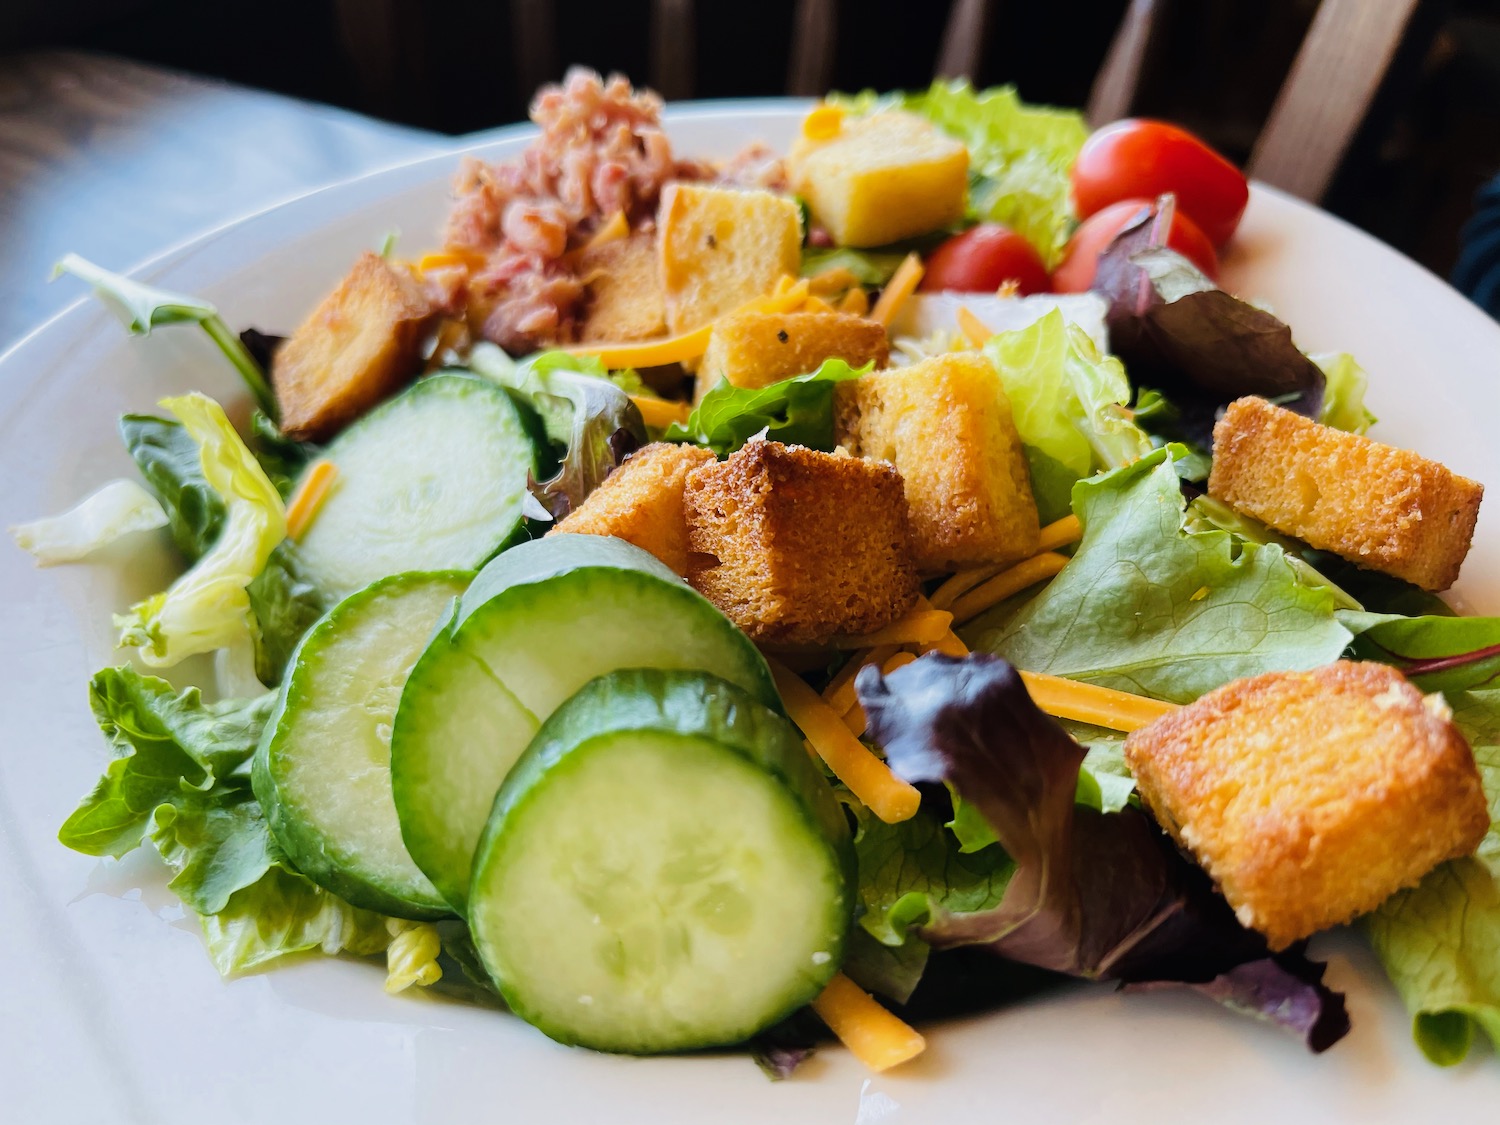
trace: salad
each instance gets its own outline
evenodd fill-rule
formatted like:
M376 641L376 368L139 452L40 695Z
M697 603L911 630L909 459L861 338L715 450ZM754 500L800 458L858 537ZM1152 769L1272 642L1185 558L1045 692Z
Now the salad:
M538 136L516 161L465 161L439 248L408 258L387 240L285 336L231 326L212 304L64 258L133 333L197 324L242 377L253 408L245 427L197 392L119 421L141 479L111 481L70 511L11 530L42 564L76 562L131 534L170 535L184 566L169 588L114 617L127 662L94 675L88 701L114 756L59 833L65 846L100 857L154 847L226 977L305 951L385 958L387 990L438 989L504 1009L562 1043L635 1055L740 1046L782 1078L831 1034L876 1071L918 1056L929 1021L1073 977L1138 989L1179 987L1285 1028L1319 1053L1347 1034L1350 1017L1306 942L1331 926L1357 927L1411 1011L1417 1047L1440 1065L1462 1060L1479 1030L1500 1042L1500 619L1458 616L1442 599L1468 553L1483 489L1426 457L1370 440L1364 373L1349 354L1305 355L1276 315L1217 287L1217 257L1249 200L1243 175L1193 136L1161 123L1129 120L1089 134L1078 114L947 81L915 94L832 96L809 112L789 153L756 145L718 163L674 152L651 94L578 70L534 100ZM185 684L158 675L212 653L213 683Z

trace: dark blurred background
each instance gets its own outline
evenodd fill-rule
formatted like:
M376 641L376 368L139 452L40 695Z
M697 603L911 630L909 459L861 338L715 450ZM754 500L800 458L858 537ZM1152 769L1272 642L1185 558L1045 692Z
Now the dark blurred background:
M653 72L650 0L429 0L31 0L4 0L0 16L0 53L66 46L101 52L282 93L445 134L458 135L523 118L533 83L573 61L647 81ZM1500 170L1500 0L1438 0L1420 5L1362 129L1322 203L1445 276L1454 261L1461 227L1479 184ZM1316 0L1182 0L1173 4L1143 74L1136 112L1186 123L1238 162L1246 159L1317 7ZM1126 0L1074 0L1049 3L1001 2L984 36L977 77L982 84L1013 82L1028 100L1076 106L1084 101L1126 7ZM691 35L690 70L676 79L677 92L709 98L785 93L795 0L758 0L754 4L686 3L682 33ZM950 3L863 0L838 5L832 85L840 89L914 87L930 81ZM552 51L525 50L514 38L519 15Z

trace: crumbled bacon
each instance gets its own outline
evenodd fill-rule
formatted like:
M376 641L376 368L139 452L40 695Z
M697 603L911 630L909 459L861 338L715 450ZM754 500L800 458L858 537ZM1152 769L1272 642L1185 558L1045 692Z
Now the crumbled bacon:
M622 75L602 79L596 72L575 66L560 85L543 87L532 103L530 115L542 132L515 161L491 164L469 157L454 183L457 197L444 234L448 246L482 254L485 262L469 275L467 293L471 314L485 336L510 351L523 352L575 338L586 290L568 255L617 210L638 230L652 221L663 185L670 181L712 179L738 186L786 189L781 161L764 145L752 145L719 170L702 161L676 160L660 124L661 99L649 91L635 91Z

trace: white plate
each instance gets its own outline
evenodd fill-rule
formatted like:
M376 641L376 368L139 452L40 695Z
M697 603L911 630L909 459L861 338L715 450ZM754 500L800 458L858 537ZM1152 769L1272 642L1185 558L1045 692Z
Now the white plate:
M1355 1031L1323 1057L1310 1056L1291 1038L1190 995L1123 996L1105 987L1075 987L992 1014L929 1028L929 1050L916 1065L872 1080L841 1049L826 1049L792 1081L771 1085L745 1057L623 1059L559 1047L511 1017L419 997L386 998L377 967L320 957L229 983L221 982L155 866L140 857L102 863L61 848L55 830L100 772L107 753L85 706L92 671L115 661L109 613L160 587L166 556L40 572L8 543L0 547L0 588L7 592L10 641L0 653L0 904L0 1100L7 1120L47 1122L446 1122L874 1122L1236 1122L1492 1120L1500 1101L1500 1062L1484 1047L1452 1071L1426 1065L1409 1040L1407 1017L1370 956L1348 937L1323 940L1332 984L1347 991ZM1369 370L1379 437L1426 452L1479 481L1500 483L1500 327L1424 270L1339 221L1276 192L1257 187L1226 272L1233 289L1270 300L1309 350L1351 349ZM179 329L132 341L94 303L78 304L0 358L0 525L55 511L103 480L132 472L115 434L116 416L190 387L238 398L234 377L198 333ZM234 325L289 331L361 251L395 225L412 251L435 240L456 160L444 156L329 188L226 228L151 262L143 278L216 300ZM668 115L680 150L720 156L755 136L783 146L796 128L798 103L766 102L684 107ZM1458 592L1473 610L1500 612L1500 512L1487 508ZM485 147L490 157L514 152L525 136L518 131Z

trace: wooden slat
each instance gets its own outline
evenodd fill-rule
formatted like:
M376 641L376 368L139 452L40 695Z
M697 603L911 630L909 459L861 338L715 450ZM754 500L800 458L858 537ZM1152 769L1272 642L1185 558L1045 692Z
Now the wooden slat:
M696 33L695 6L693 0L651 0L650 55L651 86L666 100L689 99L694 92L696 64Z
M1250 175L1312 202L1318 201L1324 194L1349 147L1403 39L1420 0L1323 0L1252 154L1248 169Z
M837 28L837 0L797 0L794 18L793 35L787 75L787 93L796 96L821 96L827 92L832 82Z
M1156 32L1160 26L1163 3L1159 0L1131 0L1090 91L1085 117L1094 128L1130 115L1138 90L1142 73L1148 60Z
M935 70L935 76L943 78L967 78L973 81L978 72L994 7L993 0L954 0L944 32Z
M559 81L561 73L557 50L556 20L553 0L511 0L512 56L514 79L522 102L529 105L539 87L546 83Z

